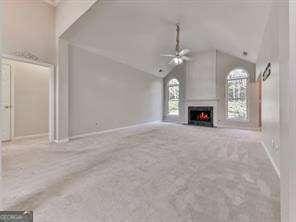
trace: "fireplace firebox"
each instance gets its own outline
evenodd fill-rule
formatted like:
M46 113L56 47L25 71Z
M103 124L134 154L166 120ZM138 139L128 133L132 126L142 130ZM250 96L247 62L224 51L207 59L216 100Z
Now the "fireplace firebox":
M213 127L213 107L209 106L191 106L189 107L188 108L188 124L190 125L205 126L209 127Z

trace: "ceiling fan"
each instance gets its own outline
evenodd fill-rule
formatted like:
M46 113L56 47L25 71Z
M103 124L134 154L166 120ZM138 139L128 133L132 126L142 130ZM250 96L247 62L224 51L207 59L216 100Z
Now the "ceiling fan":
M188 49L181 49L180 44L180 24L178 23L176 24L177 30L176 28L177 33L176 42L175 55L171 54L164 54L160 56L168 57L172 58L170 62L169 61L169 65L179 65L183 63L185 61L190 61L190 58L187 56L186 55L191 51Z

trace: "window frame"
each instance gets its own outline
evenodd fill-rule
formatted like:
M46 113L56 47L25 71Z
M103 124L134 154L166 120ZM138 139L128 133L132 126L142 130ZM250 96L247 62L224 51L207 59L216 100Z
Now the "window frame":
M227 74L225 78L225 109L226 111L225 116L228 121L241 122L250 122L249 115L250 111L249 113L249 89L250 75L248 71L245 68L241 67L236 67L227 72ZM241 80L239 79L244 79L248 80L246 82L246 113L247 117L246 119L238 118L232 118L228 116L228 101L229 103L228 94L228 81L231 80ZM247 75L247 78L243 77L241 77L229 79L228 78L231 72L232 72L239 69L244 71Z
M180 114L180 82L178 78L174 77L172 77L172 78L168 80L167 85L167 90L166 88L167 94L167 115L170 116L179 116ZM170 113L169 106L170 99L169 96L170 98L169 93L170 87L172 87L173 86L178 86L179 88L178 104L178 114L174 114ZM177 80L178 84L175 84L170 86L170 82L173 80Z

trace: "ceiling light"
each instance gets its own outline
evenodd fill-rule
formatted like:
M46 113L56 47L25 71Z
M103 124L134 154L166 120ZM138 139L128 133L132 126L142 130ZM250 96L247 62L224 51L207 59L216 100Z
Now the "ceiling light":
M176 57L175 59L174 57L174 63L177 65L179 65L183 63L183 60L180 58Z

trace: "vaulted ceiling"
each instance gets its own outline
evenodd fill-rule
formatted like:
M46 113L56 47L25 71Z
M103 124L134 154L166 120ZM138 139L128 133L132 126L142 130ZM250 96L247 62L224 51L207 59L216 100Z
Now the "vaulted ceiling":
M216 49L250 61L255 63L259 51L265 26L270 9L271 1L264 0L170 0L105 0L97 3L74 24L63 36L73 44L123 63L152 74L158 75L159 68L164 69L163 75L170 71L171 67L167 66L169 59L159 55L166 53L174 53L176 29L175 25L177 22L181 23L181 47L192 49L192 56L198 52ZM247 51L248 55L243 57L243 51Z

